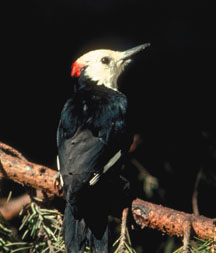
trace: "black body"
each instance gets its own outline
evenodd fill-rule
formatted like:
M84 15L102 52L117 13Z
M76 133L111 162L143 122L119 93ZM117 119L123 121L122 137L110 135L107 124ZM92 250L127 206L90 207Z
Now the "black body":
M108 252L108 235L107 218L111 211L112 206L116 205L114 199L120 196L118 192L123 188L125 184L120 175L123 159L128 150L131 143L131 139L126 128L127 124L127 99L122 93L108 88L102 85L98 86L94 83L82 77L78 78L74 78L72 97L68 100L63 108L57 134L57 141L60 164L60 171L63 177L64 185L64 196L66 200L66 206L64 218L63 229L64 238L68 252L83 252L86 244L91 248L91 252ZM113 156L121 150L122 155L107 172L100 176L99 180L95 185L90 185L89 181L93 178L95 174L102 174L104 167Z

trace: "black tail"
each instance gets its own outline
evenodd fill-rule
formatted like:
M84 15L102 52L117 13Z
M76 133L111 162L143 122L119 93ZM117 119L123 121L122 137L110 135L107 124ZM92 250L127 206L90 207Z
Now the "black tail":
M108 253L108 228L107 217L102 216L101 213L94 212L97 210L92 210L92 205L88 206L82 214L78 218L76 214L77 212L77 207L67 203L66 205L63 224L63 234L66 247L68 253L83 253L87 245L89 246L92 253Z

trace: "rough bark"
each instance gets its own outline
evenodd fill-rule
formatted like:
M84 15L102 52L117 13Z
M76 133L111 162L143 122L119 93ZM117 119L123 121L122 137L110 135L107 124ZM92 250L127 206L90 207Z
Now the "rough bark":
M3 177L9 178L14 181L23 185L33 187L31 188L41 189L48 194L52 194L55 195L60 196L63 194L59 190L55 183L57 175L57 171L51 169L45 166L32 163L28 161L18 152L12 148L4 144L0 143L0 178Z
M191 225L191 233L202 239L214 239L214 233L215 227L214 220L206 217L187 213L179 211L159 205L144 201L140 199L135 199L132 204L132 211L134 218L136 222L141 228L148 227L159 230L164 233L171 235L179 236L183 237L186 231L188 231Z

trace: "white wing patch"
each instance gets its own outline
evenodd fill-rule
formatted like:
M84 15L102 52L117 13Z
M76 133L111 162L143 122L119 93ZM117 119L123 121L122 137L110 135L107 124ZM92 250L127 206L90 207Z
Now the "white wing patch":
M93 177L89 182L90 187L91 186L97 183L101 175L105 173L120 159L121 155L121 150L119 150L108 162L104 167L103 171L99 173L95 173Z
M60 183L62 187L64 185L62 176L60 172L60 165L59 158L58 154L56 158L57 166L58 173L57 177L59 177Z
M97 183L99 179L102 174L96 173L95 172L93 178L89 181L89 185L92 186Z

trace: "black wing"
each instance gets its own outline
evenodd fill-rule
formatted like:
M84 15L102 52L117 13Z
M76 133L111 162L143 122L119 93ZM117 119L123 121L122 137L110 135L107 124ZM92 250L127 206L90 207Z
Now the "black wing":
M113 164L118 157L120 151L122 155L129 146L129 140L127 136L125 121L127 106L127 99L123 94L104 88L90 91L86 94L77 94L66 103L62 112L57 135L57 140L60 165L60 171L63 177L64 185L64 192L66 200L72 203L76 201L83 189L89 185L89 181L94 177L102 173L107 164Z

